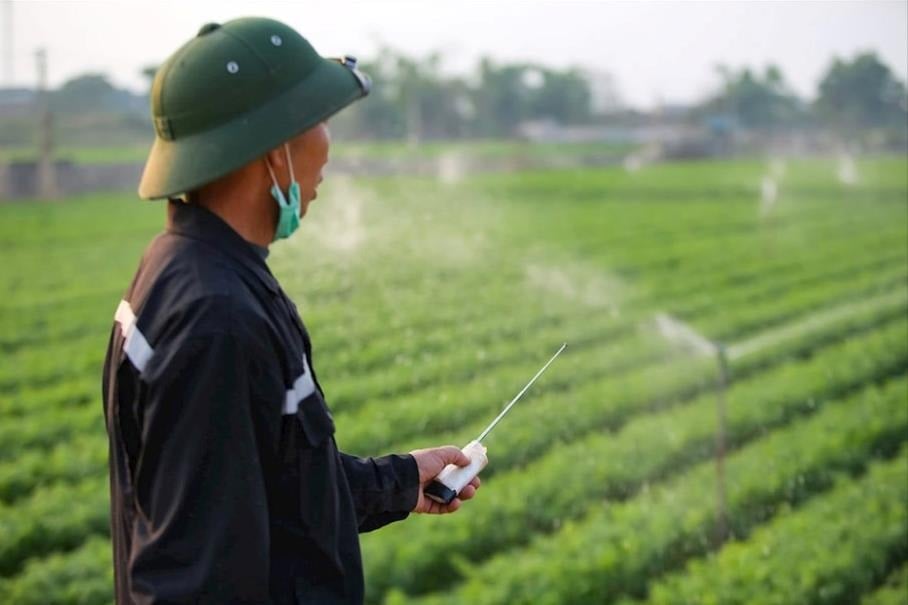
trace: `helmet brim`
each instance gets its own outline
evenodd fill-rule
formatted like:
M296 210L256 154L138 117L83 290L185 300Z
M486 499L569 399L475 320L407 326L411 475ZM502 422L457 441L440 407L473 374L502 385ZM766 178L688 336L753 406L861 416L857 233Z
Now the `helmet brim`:
M146 199L158 199L171 197L192 191L245 165L331 116L368 93L368 89L353 70L341 63L331 59L323 59L319 66L300 82L275 98L224 124L202 132L173 140L166 140L156 137L149 154L138 189L139 196Z

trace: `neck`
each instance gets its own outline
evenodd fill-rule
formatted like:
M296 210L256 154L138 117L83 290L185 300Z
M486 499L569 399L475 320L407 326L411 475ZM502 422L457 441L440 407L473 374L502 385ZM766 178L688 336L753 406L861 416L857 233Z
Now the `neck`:
M262 187L261 183L267 183L267 175L253 174L257 167L252 165L204 186L194 193L190 201L204 207L221 218L246 240L261 247L267 248L273 241L277 219L277 206L271 198L267 186Z

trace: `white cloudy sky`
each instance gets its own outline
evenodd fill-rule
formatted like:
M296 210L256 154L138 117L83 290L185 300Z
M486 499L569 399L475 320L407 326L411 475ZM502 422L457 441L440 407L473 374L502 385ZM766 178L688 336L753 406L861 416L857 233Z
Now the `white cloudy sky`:
M144 65L157 64L208 21L221 21L243 15L264 15L292 23L323 54L373 55L383 43L417 56L437 49L445 54L449 71L464 72L483 54L504 60L535 60L557 66L576 65L613 74L625 101L640 106L695 100L716 83L714 64L762 66L771 61L781 65L796 91L809 97L833 55L849 56L861 50L875 49L903 80L908 78L908 1L721 2L469 1L432 0L395 2L191 0L0 0L1 18L13 13L12 42L0 39L0 52L13 46L13 81L19 85L34 85L34 49L47 47L51 85L88 70L108 73L116 83L138 89L144 84L138 70ZM3 63L3 81L8 84L8 63ZM5 22L0 38L8 38L10 30Z

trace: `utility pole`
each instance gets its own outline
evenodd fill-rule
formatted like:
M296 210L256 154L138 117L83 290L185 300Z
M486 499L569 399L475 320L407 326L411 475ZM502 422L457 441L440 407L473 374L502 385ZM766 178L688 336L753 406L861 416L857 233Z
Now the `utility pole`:
M728 536L727 502L725 466L726 444L726 393L730 380L730 374L727 351L725 345L721 343L716 343L716 352L719 369L717 384L717 425L715 451L716 473L716 520L714 541L717 546L722 545Z
M14 83L14 47L13 4L12 0L3 0L3 20L4 24L3 37L5 44L3 50L4 82L7 87L12 87Z
M38 163L37 167L38 193L42 199L54 199L57 195L56 178L53 160L53 120L50 108L49 97L47 86L47 51L42 48L35 52L38 81L38 94L40 118L40 142Z

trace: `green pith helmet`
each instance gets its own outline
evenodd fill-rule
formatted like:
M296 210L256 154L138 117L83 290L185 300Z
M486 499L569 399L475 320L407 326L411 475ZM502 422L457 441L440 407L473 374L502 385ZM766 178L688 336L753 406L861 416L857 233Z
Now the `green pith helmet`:
M164 198L191 191L237 169L324 120L370 91L370 79L356 69L355 59L348 57L339 60L322 58L300 34L281 22L263 18L240 18L220 25L213 23L203 26L195 37L175 52L158 70L151 89L152 116L156 135L138 190L140 196L149 199Z

